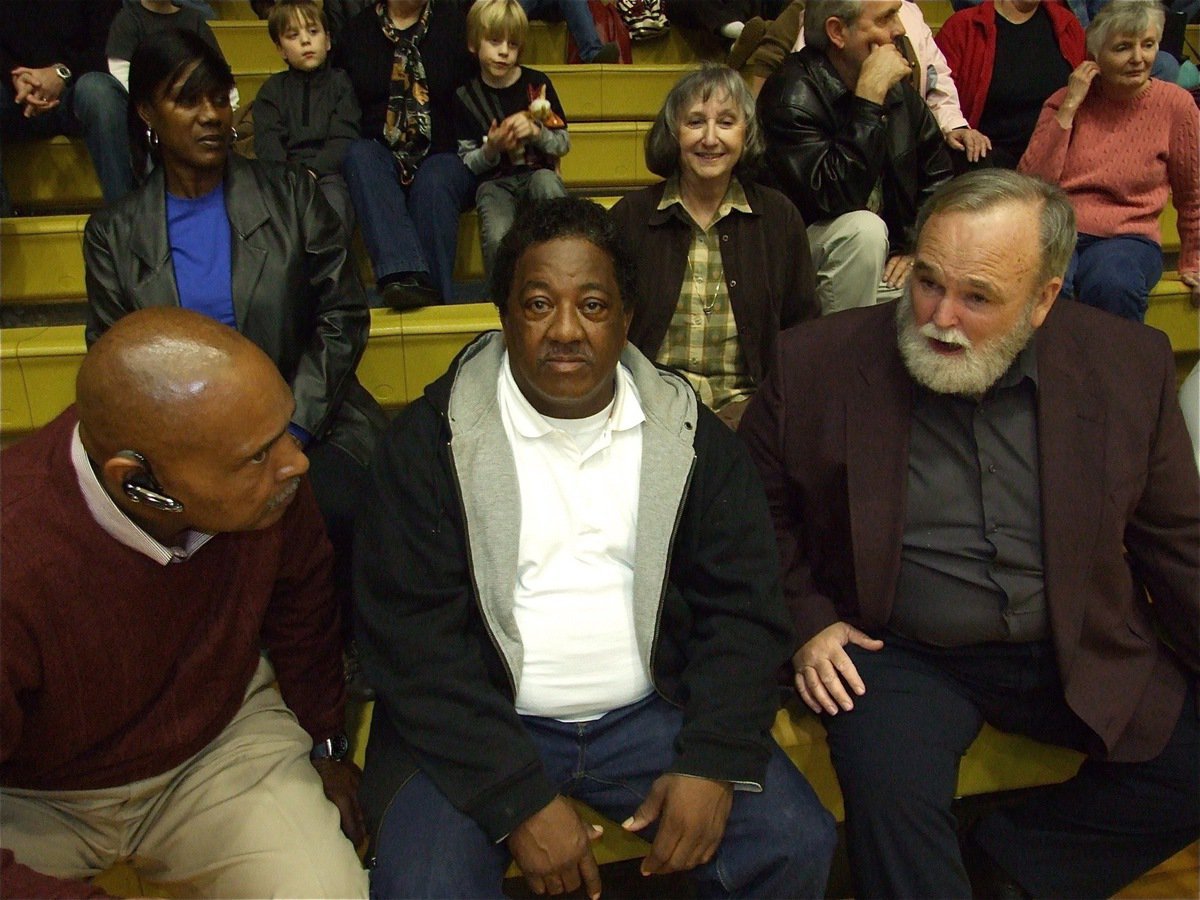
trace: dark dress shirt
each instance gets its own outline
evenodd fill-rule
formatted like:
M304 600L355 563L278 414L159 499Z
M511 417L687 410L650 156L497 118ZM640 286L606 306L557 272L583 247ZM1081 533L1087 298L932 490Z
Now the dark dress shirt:
M906 512L899 580L889 628L904 636L937 646L958 646L990 641L1027 642L1049 637L1043 575L1036 413L1037 365L1032 341L1017 357L1009 369L980 402L921 389L916 390L910 430Z

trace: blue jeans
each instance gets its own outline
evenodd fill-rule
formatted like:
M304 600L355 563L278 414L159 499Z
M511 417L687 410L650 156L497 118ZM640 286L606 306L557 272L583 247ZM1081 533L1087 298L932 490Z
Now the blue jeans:
M544 19L548 17L561 17L566 23L569 31L579 49L580 57L584 62L590 61L599 51L602 45L586 0L518 0L529 19Z
M820 804L809 784L777 746L769 761L762 792L736 791L720 849L712 861L691 871L701 897L822 897L836 840L833 818ZM683 722L682 712L654 694L642 701L611 712L592 722L570 724L538 717L521 718L539 752L546 773L562 795L577 798L618 823L630 816L644 799L654 780L671 766L675 756L675 742ZM418 772L393 798L378 832L377 863L371 875L372 897L501 897L502 877L510 858L505 842L492 843L475 821L452 806L424 773ZM653 825L641 834L652 840Z
M126 119L127 94L116 79L104 72L88 72L67 86L57 107L32 118L24 118L21 107L16 104L10 87L0 88L0 134L6 143L41 139L59 135L82 136L96 171L106 203L112 203L133 189L133 179ZM7 203L6 190L2 202Z
M1072 296L1086 304L1135 321L1143 321L1147 307L1149 293L1162 276L1163 262L1161 246L1146 237L1129 235L1105 238L1079 233L1075 250L1069 262L1063 289L1064 295Z
M350 145L343 163L343 172L377 280L398 273L416 272L427 273L447 303L454 297L453 278L460 213L473 203L476 183L473 176L454 152L434 154L423 159L412 184L406 187L399 183L394 157L382 143L373 139L359 139Z

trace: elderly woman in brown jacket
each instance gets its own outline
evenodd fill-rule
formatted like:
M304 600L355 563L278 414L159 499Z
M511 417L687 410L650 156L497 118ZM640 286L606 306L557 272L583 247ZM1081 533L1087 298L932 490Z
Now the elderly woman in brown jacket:
M761 154L763 143L754 114L754 102L739 74L725 66L707 65L684 76L670 91L646 139L646 167L666 180L622 198L610 212L638 255L638 294L628 339L651 359L681 371L697 391L701 400L735 429L747 401L765 376L779 330L819 314L805 225L797 209L782 193L753 183L745 174Z

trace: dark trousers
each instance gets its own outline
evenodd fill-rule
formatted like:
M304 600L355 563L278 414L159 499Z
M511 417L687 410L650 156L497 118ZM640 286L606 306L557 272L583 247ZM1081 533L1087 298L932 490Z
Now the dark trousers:
M370 483L369 469L340 447L328 440L313 442L306 450L310 465L308 476L318 506L321 512L334 553L332 579L341 614L344 640L349 641L352 632L352 552L355 516L367 497Z
M969 897L972 893L960 852L952 805L960 759L985 722L1053 744L1083 750L1091 731L1067 708L1050 644L994 644L952 649L933 648L884 633L885 648L875 653L852 646L846 648L868 689L851 711L823 717L846 808L846 831L857 897ZM986 815L974 828L972 839L1017 882L1035 896L1106 897L1200 837L1200 746L1196 694L1192 686L1166 749L1157 758L1141 763L1109 763L1088 758L1072 780L1038 792L1018 806Z
M761 792L736 791L723 838L714 860L691 871L701 897L822 897L836 840L833 817L823 808L808 783L778 747L774 747ZM634 813L647 794L654 780L672 765L683 712L654 695L587 723L566 723L539 717L522 717L547 773L562 795L577 798L618 823ZM394 796L379 828L376 866L371 873L371 897L456 898L501 897L502 876L510 859L505 842L493 843L470 817L456 809L424 773L418 772ZM640 833L652 840L654 826Z
M1147 309L1149 293L1161 278L1163 263L1161 246L1148 238L1137 235L1124 235L1106 238L1080 233L1064 279L1063 295L1073 297L1086 304L1135 321L1143 321Z

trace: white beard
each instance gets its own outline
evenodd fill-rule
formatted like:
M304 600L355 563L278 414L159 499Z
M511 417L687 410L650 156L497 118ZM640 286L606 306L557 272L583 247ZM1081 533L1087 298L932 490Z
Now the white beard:
M983 396L1009 368L1015 358L1026 345L1035 330L1032 321L1036 298L1030 299L1020 319L1008 332L977 347L957 328L943 329L930 322L918 328L914 320L910 287L906 286L902 298L897 305L896 316L899 349L906 368L913 379L935 393L957 395L977 399ZM951 357L943 356L928 346L928 338L963 347L961 352Z

